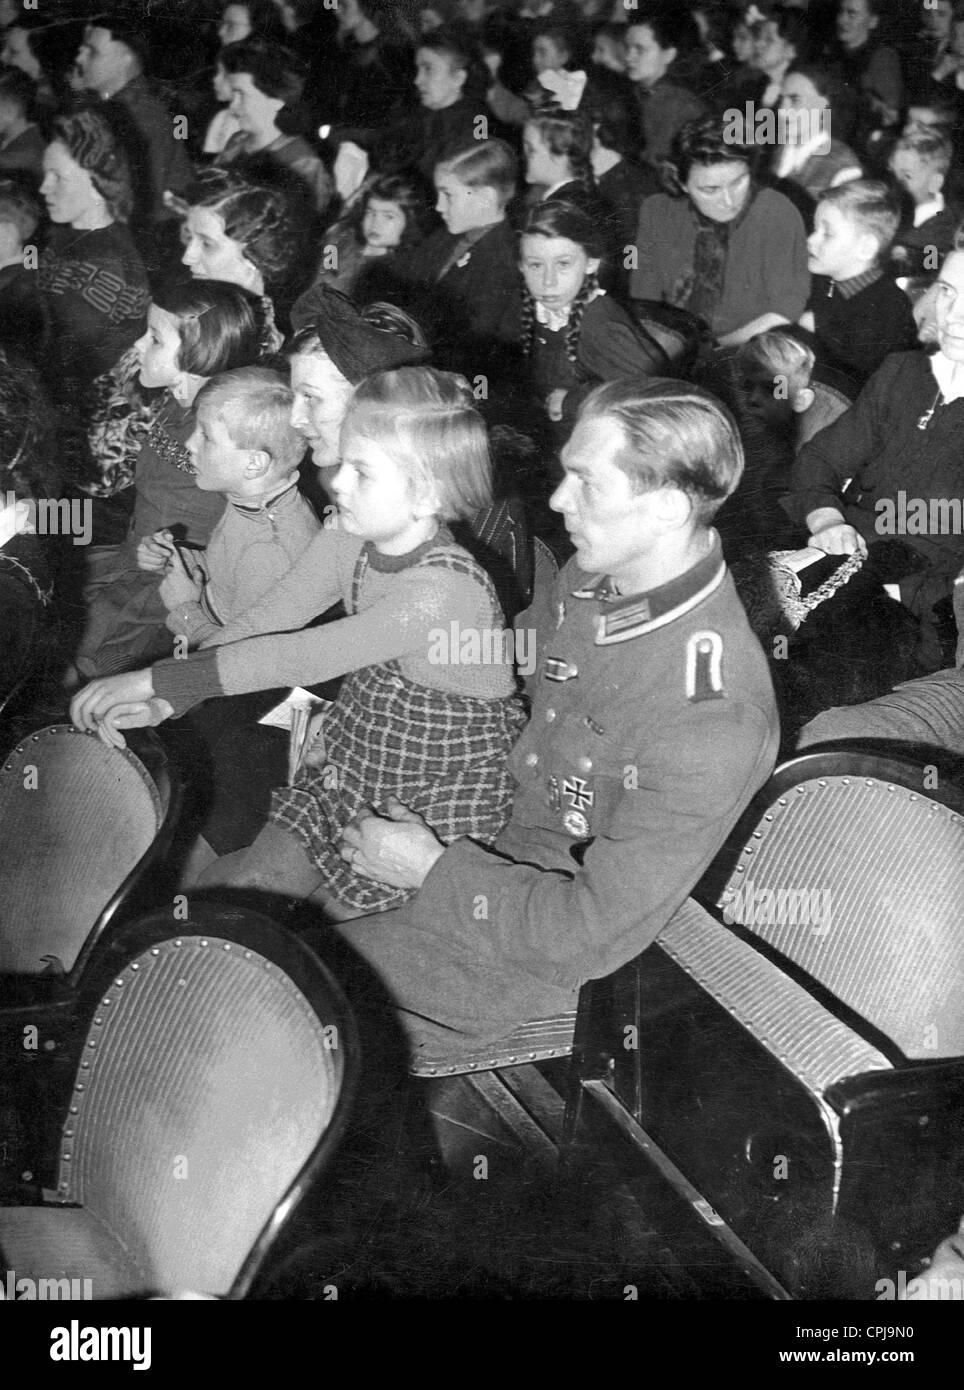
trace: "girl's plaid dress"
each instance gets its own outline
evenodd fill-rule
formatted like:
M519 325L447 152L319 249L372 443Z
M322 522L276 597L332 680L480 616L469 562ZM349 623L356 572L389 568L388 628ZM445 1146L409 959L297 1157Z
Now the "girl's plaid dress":
M326 766L302 768L293 785L274 792L270 819L302 840L312 861L324 872L327 889L343 903L367 913L396 907L411 897L414 890L397 889L357 875L338 853L343 830L366 804L378 808L392 795L423 816L445 844L465 835L489 845L508 821L515 786L507 765L508 754L526 721L519 696L490 699L465 696L419 684L403 676L397 659L359 669L346 677L324 725ZM416 564L455 571L473 578L489 596L495 624L500 621L500 607L490 580L481 567L459 548L441 547L427 551ZM363 549L353 573L350 613L356 613L369 556Z

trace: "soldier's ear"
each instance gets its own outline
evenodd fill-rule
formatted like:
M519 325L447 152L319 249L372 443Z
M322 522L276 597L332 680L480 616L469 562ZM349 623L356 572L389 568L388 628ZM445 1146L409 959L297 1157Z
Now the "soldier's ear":
M656 518L668 531L678 529L689 523L693 510L692 498L676 487L664 487L656 490L653 505Z

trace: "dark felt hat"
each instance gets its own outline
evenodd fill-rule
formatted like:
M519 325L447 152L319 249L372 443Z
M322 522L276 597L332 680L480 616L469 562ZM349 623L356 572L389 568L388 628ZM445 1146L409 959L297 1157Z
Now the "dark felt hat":
M412 341L401 333L368 321L346 296L326 287L313 326L323 349L341 373L352 385L356 385L371 373L425 362L429 355L427 348Z

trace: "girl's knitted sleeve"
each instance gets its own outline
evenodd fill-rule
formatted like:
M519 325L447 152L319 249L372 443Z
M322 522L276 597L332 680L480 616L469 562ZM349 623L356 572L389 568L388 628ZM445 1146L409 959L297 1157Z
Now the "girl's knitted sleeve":
M440 629L448 635L452 622L471 629L478 626L482 591L476 582L463 574L422 565L392 576L392 584L381 599L357 615L303 631L248 638L198 653L185 659L160 661L151 668L155 694L170 703L177 717L202 700L221 695L238 694L281 686L314 685L375 663L415 656L429 659Z

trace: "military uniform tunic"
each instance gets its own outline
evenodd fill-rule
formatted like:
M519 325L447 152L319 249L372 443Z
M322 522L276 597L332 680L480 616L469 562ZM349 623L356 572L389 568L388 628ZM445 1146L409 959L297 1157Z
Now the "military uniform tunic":
M714 533L712 551L683 576L648 593L620 598L604 578L586 576L570 561L538 620L538 668L530 723L510 755L518 786L509 823L489 850L465 838L450 845L434 865L414 900L397 911L342 924L337 929L376 972L393 997L415 1049L453 1051L502 1036L527 1019L573 1008L580 984L614 971L653 941L691 891L773 765L778 745L778 717L765 658L748 624Z

